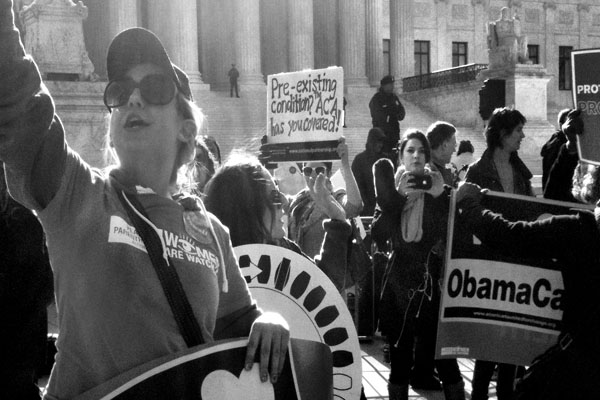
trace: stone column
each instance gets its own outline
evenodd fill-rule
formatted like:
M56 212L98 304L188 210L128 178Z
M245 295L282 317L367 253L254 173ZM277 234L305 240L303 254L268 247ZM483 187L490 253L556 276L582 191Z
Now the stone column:
M487 51L488 47L487 42L487 13L485 7L484 0L472 0L472 4L474 9L474 48L471 52L470 58L472 58L472 62L476 63L487 64L488 62L488 55Z
M120 32L127 28L139 26L139 22L137 6L137 0L107 0L107 11L105 23L106 23L110 40Z
M396 87L400 83L402 78L408 77L414 75L414 34L413 11L413 0L390 0L390 53L392 73L396 78L397 82Z
M378 86L383 74L383 39L381 30L381 26L383 18L383 0L366 0L366 49L367 75L370 86Z
M452 47L448 39L447 27L449 14L448 0L435 0L436 6L436 14L437 28L436 32L437 36L437 63L432 66L431 70L447 69L452 67L451 51Z
M288 71L288 37L287 2L279 0L261 0L261 54L263 61L263 73L266 75L274 74Z
M544 2L545 18L545 37L543 60L543 64L546 67L548 74L553 76L550 84L548 87L548 99L556 99L558 95L558 47L555 40L556 7L556 3L549 1Z
M583 49L589 47L587 43L587 34L590 30L590 5L585 3L581 4L578 4L577 7L579 18L579 49Z
M203 84L199 70L198 43L197 9L195 0L172 0L168 2L160 0L147 0L148 8L148 28L158 36L167 50L172 61L187 73L191 84Z
M344 86L367 86L366 71L366 58L365 45L366 35L365 4L364 0L343 0L338 2L340 22L340 62L344 70Z
M337 0L319 0L313 2L314 28L315 64L315 68L322 68L339 65L339 53L338 26L337 22L338 18L338 4Z
M234 0L234 27L235 51L237 66L240 72L240 78L239 82L240 86L257 85L263 87L264 83L263 75L261 71L261 54L260 31L260 19L259 0Z
M289 46L289 67L290 71L296 71L314 68L314 41L313 18L313 4L312 0L288 0L288 18L289 28L288 32Z

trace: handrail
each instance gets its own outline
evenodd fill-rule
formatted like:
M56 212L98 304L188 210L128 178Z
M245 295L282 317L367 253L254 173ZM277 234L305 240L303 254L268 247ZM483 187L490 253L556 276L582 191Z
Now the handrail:
M474 63L438 71L426 74L409 77L402 79L403 85L403 92L411 92L426 89L473 81L480 71L488 68L488 64L477 64Z

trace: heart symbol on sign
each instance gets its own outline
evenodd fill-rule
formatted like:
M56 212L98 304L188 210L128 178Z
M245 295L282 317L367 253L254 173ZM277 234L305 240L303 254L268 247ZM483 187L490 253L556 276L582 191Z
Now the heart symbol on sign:
M259 369L257 364L257 368L253 367L251 371L242 370L238 379L234 374L224 370L216 370L207 375L202 384L201 391L202 400L217 400L228 399L235 400L239 399L250 400L275 400L274 388L270 381L264 382L260 382Z

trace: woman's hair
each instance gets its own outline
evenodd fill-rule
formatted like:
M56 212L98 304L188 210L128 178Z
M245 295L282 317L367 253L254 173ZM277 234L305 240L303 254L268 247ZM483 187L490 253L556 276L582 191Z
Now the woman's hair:
M589 165L586 163L580 162L574 172L572 186L572 194L577 201L588 204L595 204L600 198L600 167L593 165Z
M214 137L206 135L203 135L202 138L208 149L212 155L218 166L219 165L220 165L222 161L221 151L219 146L218 143Z
M431 150L430 145L424 133L419 130L415 129L408 129L404 134L400 140L399 140L397 148L399 152L399 156L401 157L404 149L409 140L414 139L419 140L422 144L424 148L426 162L430 162Z
M488 150L493 150L497 148L502 148L502 139L506 136L510 135L513 131L520 123L525 124L527 119L517 110L505 107L503 108L498 108L494 110L486 128L484 133L486 140Z
M471 142L470 140L461 140L459 144L457 152L457 156L458 156L463 153L474 153L474 147Z
M269 172L262 166L257 157L246 153L234 152L207 184L205 194L205 203L207 210L213 213L230 231L231 240L234 247L246 244L271 242L270 227L266 227L263 222L263 217L266 210L272 207L267 189ZM276 213L272 213L274 219Z

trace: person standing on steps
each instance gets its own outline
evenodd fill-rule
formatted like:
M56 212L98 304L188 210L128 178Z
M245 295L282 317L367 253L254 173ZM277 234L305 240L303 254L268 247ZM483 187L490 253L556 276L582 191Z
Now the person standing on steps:
M229 78L230 82L230 97L233 97L233 92L235 88L235 91L236 97L239 98L239 91L238 84L239 72L235 66L235 64L231 64L232 66L228 73Z
M400 138L399 132L400 132L399 122L405 118L405 110L397 95L394 92L394 86L395 78L391 75L387 75L381 79L380 84L381 85L378 91L372 98L369 103L370 115L371 113L373 127L378 127L383 130L387 138L384 144L383 153L396 164L396 157L392 156L393 150L397 144Z

